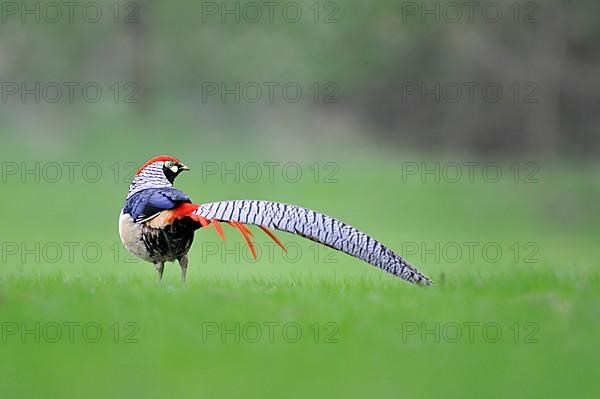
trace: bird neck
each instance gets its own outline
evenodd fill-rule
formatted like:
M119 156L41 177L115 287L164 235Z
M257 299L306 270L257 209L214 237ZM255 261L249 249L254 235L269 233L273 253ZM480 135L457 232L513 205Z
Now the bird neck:
M143 190L151 188L168 188L173 187L172 183L167 179L162 169L162 166L154 165L149 165L136 175L130 185L127 197L128 198Z

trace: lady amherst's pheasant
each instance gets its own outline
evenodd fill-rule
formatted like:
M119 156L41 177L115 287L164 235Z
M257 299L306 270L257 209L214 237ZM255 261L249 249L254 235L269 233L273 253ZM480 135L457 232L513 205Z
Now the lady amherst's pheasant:
M299 235L358 258L412 283L431 284L429 279L397 254L368 235L353 227L333 218L312 210L292 205L268 201L254 200L239 200L216 202L204 204L194 204L186 194L174 188L173 183L179 173L190 169L172 156L159 156L149 160L137 172L130 186L119 220L119 234L124 245L132 254L155 265L160 279L163 273L165 262L177 260L181 267L183 281L187 277L188 255L196 230L212 225L221 238L225 239L220 222L224 222L238 229L256 259L256 251L251 240L252 233L246 225L257 225L285 251L284 245L267 229L275 229Z

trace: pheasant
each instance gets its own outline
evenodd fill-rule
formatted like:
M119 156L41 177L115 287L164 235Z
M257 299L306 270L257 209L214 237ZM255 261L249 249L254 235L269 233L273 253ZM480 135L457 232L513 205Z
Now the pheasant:
M225 240L222 222L230 225L240 232L255 259L256 251L251 239L253 234L246 225L258 226L285 251L284 244L268 229L273 229L298 235L353 256L409 282L425 285L431 284L431 280L393 251L361 231L341 221L312 210L293 205L269 201L255 200L237 200L198 204L193 203L187 195L173 187L174 181L179 174L190 169L174 157L163 155L149 159L136 173L130 186L119 220L119 235L126 249L142 260L153 263L158 273L158 279L162 279L165 262L179 261L181 269L181 278L185 282L188 264L188 255L196 230L213 226L219 236Z

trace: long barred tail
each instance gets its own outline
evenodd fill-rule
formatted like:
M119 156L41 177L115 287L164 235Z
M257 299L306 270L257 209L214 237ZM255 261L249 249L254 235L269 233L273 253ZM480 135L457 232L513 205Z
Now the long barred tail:
M393 251L361 231L336 219L312 210L292 205L269 201L251 200L232 200L205 204L200 206L195 213L209 220L236 222L255 225L296 234L341 251L378 267L385 271L410 282L427 285L431 284L431 280Z

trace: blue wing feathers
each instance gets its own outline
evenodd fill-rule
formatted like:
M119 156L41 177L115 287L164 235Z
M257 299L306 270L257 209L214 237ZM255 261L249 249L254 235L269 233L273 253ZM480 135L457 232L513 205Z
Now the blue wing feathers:
M135 221L146 219L164 210L173 209L183 202L191 202L190 198L184 193L173 188L161 188L159 189L149 189L143 190L135 194L126 200L124 207L124 213L130 214Z

